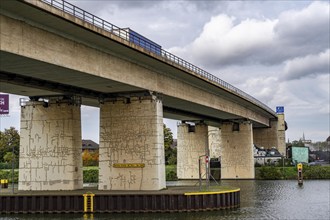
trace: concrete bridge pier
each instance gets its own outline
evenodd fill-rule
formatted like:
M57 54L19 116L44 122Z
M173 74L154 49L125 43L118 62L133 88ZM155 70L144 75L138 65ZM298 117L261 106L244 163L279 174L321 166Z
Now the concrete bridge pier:
M270 121L270 126L267 128L257 128L253 129L253 134L254 144L255 144L260 147L263 147L267 149L274 147L284 156L286 156L285 130L286 130L284 114L278 114L278 118Z
M204 123L192 125L185 123L183 123L178 126L177 141L177 175L179 179L199 179L199 157L206 154L207 151L209 151L208 142L208 126ZM205 173L205 169L202 165L202 173Z
M21 108L20 148L19 161L19 177L18 190L31 190L35 191L42 190L70 190L81 189L83 186L81 149L82 144L81 137L80 99L75 97L51 97L27 101Z
M255 178L254 164L253 149L253 133L252 124L249 120L244 122L237 123L227 122L222 124L221 129L221 138L222 142L221 155L221 179L251 179Z
M120 97L107 100L100 106L100 134L99 157L99 190L160 190L166 187L165 170L164 142L163 127L163 114L162 101L155 95L142 96Z

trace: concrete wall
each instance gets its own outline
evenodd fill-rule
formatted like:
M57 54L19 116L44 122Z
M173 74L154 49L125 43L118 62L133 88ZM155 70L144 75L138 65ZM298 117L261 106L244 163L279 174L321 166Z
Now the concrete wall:
M199 156L206 154L206 145L208 147L208 126L204 124L195 124L195 132L189 132L189 125L184 123L183 123L178 126L177 135L177 175L179 179L199 179ZM205 173L204 165L202 167L203 171L201 172Z
M73 105L66 102L58 103L50 103L46 109L43 105L43 102L35 102L31 101L21 108L20 150L19 157L19 190L70 190L79 189L83 186L81 149L82 145L81 140L81 130L80 109L80 105Z
M239 124L239 131L233 131L233 123L224 123L221 127L221 137L222 141L221 156L221 179L250 179L255 178L254 164L253 149L253 145L252 124L249 122L244 122Z
M137 98L131 98L128 104L126 99L119 99L106 102L100 106L100 134L99 157L99 190L159 190L166 187L165 172L164 144L163 125L162 102L153 96L141 99ZM134 168L130 167L124 168L114 168L115 164L119 164L125 166L131 164L144 164L145 168Z

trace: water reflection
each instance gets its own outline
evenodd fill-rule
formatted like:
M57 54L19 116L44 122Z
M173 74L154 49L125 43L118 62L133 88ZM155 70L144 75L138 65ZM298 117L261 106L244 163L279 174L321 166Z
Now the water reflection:
M274 181L234 180L232 181L221 181L221 185L226 185L235 186L241 188L241 207L235 210L226 210L206 212L174 213L147 213L125 214L97 214L84 216L83 214L51 214L8 215L0 217L0 219L23 219L27 220L31 219L51 219L56 220L69 218L72 220L90 219L101 220L114 219L123 220L133 220L137 219L148 220L154 219L165 220L175 219L204 220L245 219L309 219L326 220L330 219L330 182L327 180L305 180L303 186L299 187L297 181L293 180ZM169 185L195 185L196 181L182 181L174 183L169 182Z

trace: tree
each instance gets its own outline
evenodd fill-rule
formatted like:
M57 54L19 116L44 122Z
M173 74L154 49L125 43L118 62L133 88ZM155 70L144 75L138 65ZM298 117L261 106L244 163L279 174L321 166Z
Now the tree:
M165 150L171 147L173 143L173 135L170 128L167 128L165 124L163 125L164 127L164 140Z
M15 162L16 157L12 152L8 152L4 155L3 160L4 158L4 162L8 163L12 163L14 159Z
M13 153L13 147L14 149L14 158L18 158L19 153L20 137L18 131L13 127L8 128L10 129L6 129L2 132L1 130L0 133L0 162L6 162L4 156L9 152ZM7 154L6 159L8 159L9 155L8 156Z
M84 150L82 154L83 166L98 166L99 155L98 151L93 152L87 151L89 150Z
M327 142L315 142L317 143L312 143L312 144L314 148L315 149L321 151L326 151L330 148Z
M301 139L298 141L296 141L296 140L292 142L292 146L299 147L304 147L305 145Z
M177 160L177 151L176 149L172 147L173 141L173 134L170 129L169 127L168 129L164 123L164 139L165 157L165 164L167 165L172 164L176 164Z

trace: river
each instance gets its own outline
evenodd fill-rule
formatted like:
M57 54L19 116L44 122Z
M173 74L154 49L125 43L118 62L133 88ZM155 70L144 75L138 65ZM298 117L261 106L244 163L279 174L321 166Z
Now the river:
M330 180L305 180L302 187L298 186L297 181L293 180L279 180L273 181L251 180L233 180L231 181L221 181L221 185L229 185L241 188L241 204L240 208L233 210L227 210L203 212L177 213L151 213L145 214L141 213L133 214L96 214L92 215L74 214L46 214L10 215L0 216L0 219L12 220L17 219L31 220L38 219L56 220L65 219L77 220L84 219L105 220L109 219L128 220L139 219L148 220L152 220L156 219L163 220L177 219L202 220L247 219L289 219L306 220L310 219L317 220L330 220ZM168 182L169 185L189 185L197 183L192 181L179 181L175 182Z

